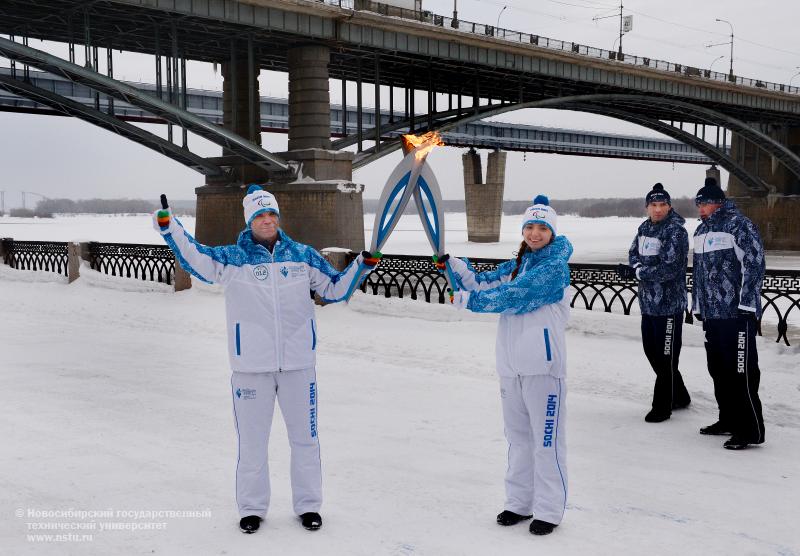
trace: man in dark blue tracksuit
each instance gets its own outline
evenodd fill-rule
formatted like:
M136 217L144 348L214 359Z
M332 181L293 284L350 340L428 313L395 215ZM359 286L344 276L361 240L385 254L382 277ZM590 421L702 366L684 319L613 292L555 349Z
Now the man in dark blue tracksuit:
M719 409L719 418L717 422L700 430L701 434L732 435L723 445L728 449L741 449L764 442L765 433L761 404L758 394L760 375L755 337L757 325L761 315L761 287L765 269L765 262L763 245L756 226L738 210L733 202L726 199L724 193L713 178L708 178L695 198L702 221L694 233L693 278L693 312L702 321L706 336L705 344L709 371L714 383L714 390Z
M685 221L671 206L671 197L658 182L647 195L645 200L648 217L639 227L629 251L629 265L619 265L618 272L623 279L639 280L638 295L642 317L641 326L644 352L656 375L651 409L645 417L646 422L661 422L670 418L672 409L688 407L691 400L678 369L682 340L683 314L687 307L686 271L688 254L688 234L683 225Z

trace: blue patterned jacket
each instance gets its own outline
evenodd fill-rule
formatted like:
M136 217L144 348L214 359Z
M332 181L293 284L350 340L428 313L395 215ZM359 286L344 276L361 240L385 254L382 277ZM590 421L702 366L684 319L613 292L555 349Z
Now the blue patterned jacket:
M492 272L476 273L467 260L451 259L451 267L456 274L459 288L471 292L466 308L475 312L500 313L496 346L496 362L498 375L506 377L546 374L560 378L566 376L566 355L565 330L569 315L569 301L565 293L570 284L569 258L574 250L565 236L557 236L553 242L540 250L526 253L523 257L518 275L512 280L511 275L516 266L515 259L505 262Z
M249 229L242 232L235 245L212 247L198 243L182 226L176 218L171 218L168 234L162 235L183 268L202 281L220 284L224 287L230 366L236 372L273 372L314 367L318 332L310 289L329 301L340 301L353 283L362 260L361 256L343 271L338 273L313 247L293 241L281 230L271 253L265 247L254 242Z
M641 314L653 316L664 316L682 313L687 307L686 275L689 245L688 233L684 227L685 219L672 209L662 222L654 223L649 218L641 224L629 250L629 264L636 269L636 275L639 281L638 296Z
M726 200L724 204L699 225L694 235L692 311L705 319L726 319L737 318L739 310L751 312L759 319L761 315L761 286L765 271L765 260L763 244L756 226L738 210L732 201Z

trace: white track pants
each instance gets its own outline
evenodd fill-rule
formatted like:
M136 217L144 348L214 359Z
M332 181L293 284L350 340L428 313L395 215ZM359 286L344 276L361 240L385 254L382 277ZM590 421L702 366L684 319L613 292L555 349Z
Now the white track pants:
M510 378L500 377L501 397L506 437L509 445L508 454L508 467L505 480L506 498L505 509L523 515L534 515L536 519L555 524L561 523L565 509L567 492L566 439L564 430L566 385L564 380L547 375L533 375Z
M294 511L298 515L308 512L319 512L322 500L320 450L317 434L317 392L315 370L310 369L269 373L243 373L233 372L231 378L234 414L239 446L239 453L236 472L236 498L240 516L256 515L265 518L269 506L270 494L268 455L269 438L276 397L286 424L291 450L291 479Z

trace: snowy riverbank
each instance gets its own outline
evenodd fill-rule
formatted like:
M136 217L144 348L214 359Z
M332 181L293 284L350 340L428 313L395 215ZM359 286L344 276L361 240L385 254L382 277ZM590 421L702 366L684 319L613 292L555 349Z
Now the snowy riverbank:
M177 294L158 291L117 291L111 278L96 275L67 286L60 277L34 283L32 274L0 267L0 409L4 446L0 454L0 552L11 554L327 555L644 554L653 555L800 554L800 543L791 524L799 517L800 397L799 350L758 338L767 443L740 453L721 449L722 438L700 436L696 431L716 418L699 327L686 326L681 366L694 404L661 425L645 424L653 377L641 350L637 318L574 309L568 336L569 360L568 435L570 494L565 523L550 537L534 538L524 526L501 528L493 520L502 507L506 451L494 365L495 318L454 312L450 307L357 294L351 304L318 309L320 338L318 367L325 527L314 534L301 529L291 511L287 445L283 423L276 413L270 453L274 500L267 520L257 536L239 534L233 493L236 450L224 333L222 296L213 288L200 286ZM31 530L28 523L93 522L96 530ZM28 540L33 533L94 534L85 542ZM110 510L117 517L77 518L78 510ZM141 513L153 510L193 511L197 517L181 517ZM124 530L125 523L166 525L139 531ZM122 529L100 530L118 522ZM72 509L66 518L52 515Z

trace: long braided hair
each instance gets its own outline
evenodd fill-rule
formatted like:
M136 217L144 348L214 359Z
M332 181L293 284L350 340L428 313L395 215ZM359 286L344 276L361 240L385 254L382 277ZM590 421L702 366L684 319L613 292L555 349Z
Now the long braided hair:
M516 256L516 266L511 275L511 280L514 280L517 276L524 256L530 249L525 241L523 240L520 245L519 249Z

